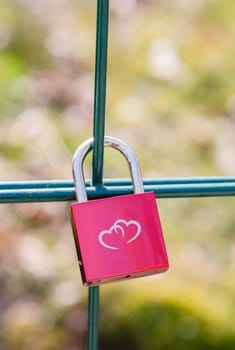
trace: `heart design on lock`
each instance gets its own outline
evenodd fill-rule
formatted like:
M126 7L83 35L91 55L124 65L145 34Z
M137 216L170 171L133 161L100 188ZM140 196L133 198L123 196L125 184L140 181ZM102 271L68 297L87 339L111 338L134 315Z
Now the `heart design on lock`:
M106 248L116 250L118 250L121 244L128 244L132 242L137 239L141 232L141 226L139 222L135 220L133 220L127 221L123 219L119 219L107 230L102 230L99 234L99 235L98 239L100 244ZM110 241L110 237L111 239L111 244Z

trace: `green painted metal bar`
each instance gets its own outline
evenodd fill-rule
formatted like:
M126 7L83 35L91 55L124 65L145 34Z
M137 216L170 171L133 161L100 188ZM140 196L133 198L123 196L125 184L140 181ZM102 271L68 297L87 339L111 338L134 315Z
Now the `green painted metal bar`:
M222 183L207 183L187 184L151 185L145 185L144 187L145 191L154 191L157 198L171 198L202 197L229 196L235 196L235 182L227 183L220 182ZM35 188L17 189L11 190L7 189L0 190L0 203L11 203L34 202L45 202L68 201L74 201L76 200L74 188L67 188L59 187L57 188ZM87 187L88 199L94 199L103 198L112 196L129 194L133 192L132 186L116 186L96 187Z
M109 0L98 0L97 5L97 20L96 43L96 53L95 76L94 110L94 120L93 135L94 137L93 154L92 180L94 185L98 185L102 184L103 178L103 169L104 147L105 116L106 98L106 84L107 62L108 31L109 9Z
M99 287L97 286L92 286L94 287L89 287L88 304L88 326L87 345L87 349L90 350L94 350L98 349L98 331L99 311Z
M97 0L97 18L96 41L96 53L95 76L94 107L94 120L93 135L94 137L92 167L92 184L101 187L103 180L103 169L104 147L105 114L106 98L107 53L108 37L109 0ZM98 333L99 311L99 286L89 288L88 309L88 323L87 346L87 350L98 350Z
M150 186L161 185L171 185L183 184L181 185L189 184L226 183L230 183L235 182L235 177L231 176L227 177L211 176L213 177L204 177L183 177L149 178L144 178L143 181L144 185ZM0 190L29 189L39 189L74 188L74 182L71 180L34 180L32 181L24 181L0 182ZM119 178L115 179L104 179L103 183L106 186L117 186L121 187L126 186L131 186L132 183L130 178ZM91 180L86 180L86 186L89 187L91 186Z

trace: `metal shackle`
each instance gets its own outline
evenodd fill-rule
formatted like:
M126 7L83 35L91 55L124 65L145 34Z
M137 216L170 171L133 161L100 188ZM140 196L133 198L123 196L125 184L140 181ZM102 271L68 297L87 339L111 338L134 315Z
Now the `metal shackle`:
M138 160L133 150L124 142L119 139L105 135L104 140L104 146L114 148L118 150L122 154L123 154L127 161L129 166L134 189L134 193L140 193L144 192L143 182L140 169ZM85 183L83 168L83 163L88 153L92 150L93 146L94 138L90 138L79 146L74 154L73 159L73 174L75 185L76 196L79 202L86 202L88 199L86 190Z

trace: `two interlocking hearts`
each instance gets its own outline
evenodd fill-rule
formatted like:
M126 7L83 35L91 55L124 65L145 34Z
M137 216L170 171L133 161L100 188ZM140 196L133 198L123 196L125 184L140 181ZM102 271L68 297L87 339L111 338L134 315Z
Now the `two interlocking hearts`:
M137 239L141 232L141 227L140 223L134 220L127 221L122 219L118 219L110 228L111 229L101 231L99 235L98 239L101 245L109 249L116 250L120 249L123 244L128 244L132 242L136 239Z

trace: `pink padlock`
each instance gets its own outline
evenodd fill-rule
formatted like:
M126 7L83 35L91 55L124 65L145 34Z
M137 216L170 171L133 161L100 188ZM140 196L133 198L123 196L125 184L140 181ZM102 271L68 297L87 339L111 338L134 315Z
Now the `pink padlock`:
M92 148L93 144L93 138L87 140L76 151L73 158L73 174L75 183L76 195L79 202L73 203L71 207L71 219L81 272L83 284L88 286L160 273L166 271L169 267L167 255L159 216L155 198L154 192L150 192L144 193L143 183L139 166L136 156L132 149L122 141L113 137L105 136L104 141L104 146L108 146L119 150L125 157L129 163L134 190L134 194L118 196L95 200L88 201L87 196L84 179L83 168L83 161Z

